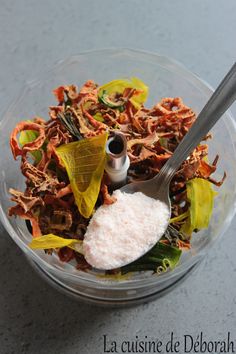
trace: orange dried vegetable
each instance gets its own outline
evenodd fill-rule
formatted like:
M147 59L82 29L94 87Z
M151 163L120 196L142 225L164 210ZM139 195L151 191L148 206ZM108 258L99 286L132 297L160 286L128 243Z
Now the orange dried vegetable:
M36 151L40 148L41 148L45 140L45 130L43 125L40 125L36 123L24 121L19 123L18 123L12 132L10 138L10 144L14 158L16 159L17 156L21 155L21 156L28 151ZM21 131L25 131L26 130L30 130L37 131L39 134L37 138L33 141L26 144L21 148L20 148L17 140L17 136Z

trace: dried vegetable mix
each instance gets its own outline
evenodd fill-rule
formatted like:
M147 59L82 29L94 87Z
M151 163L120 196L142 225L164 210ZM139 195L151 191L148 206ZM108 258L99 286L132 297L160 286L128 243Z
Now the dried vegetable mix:
M130 160L130 167L128 171L128 182L147 180L155 176L173 153L181 140L195 121L196 116L192 109L185 105L180 97L164 98L150 109L144 106L148 93L148 87L138 78L114 80L101 86L90 80L85 83L79 91L75 85L57 87L53 92L57 101L57 105L49 107L49 121L36 116L30 121L24 121L17 124L10 137L10 144L14 158L21 157L21 171L26 179L26 191L10 189L11 199L17 204L9 209L9 216L15 215L28 220L32 228L33 239L30 246L35 249L44 249L46 253L57 252L62 261L76 260L78 269L86 271L92 268L83 257L82 243L90 218L99 205L115 203L114 197L110 194L110 181L104 169L105 161L105 146L108 136L115 130L122 132L127 140L127 149ZM208 147L205 141L211 138L210 133L184 162L176 173L170 185L170 195L172 206L172 213L169 227L162 238L151 251L140 259L111 273L122 274L143 270L150 270L157 273L172 269L178 264L182 251L190 249L192 233L208 226L212 212L215 194L212 188L212 184L218 187L223 183L226 173L219 182L211 176L217 169L218 154L212 163L208 163Z

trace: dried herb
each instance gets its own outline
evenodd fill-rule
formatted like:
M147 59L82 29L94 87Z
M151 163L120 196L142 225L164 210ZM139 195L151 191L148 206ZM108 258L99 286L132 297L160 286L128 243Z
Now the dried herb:
M72 115L71 112L64 112L66 113L59 112L58 115L58 117L60 121L69 132L79 140L83 139L82 134L81 136L80 132L75 123Z

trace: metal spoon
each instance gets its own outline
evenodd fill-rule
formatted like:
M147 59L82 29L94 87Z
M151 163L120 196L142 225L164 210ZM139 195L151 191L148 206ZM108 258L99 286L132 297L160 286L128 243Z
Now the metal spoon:
M171 205L169 197L169 185L173 176L183 161L185 161L194 148L197 146L236 98L236 63L235 63L198 116L196 121L180 143L171 157L165 164L156 177L148 181L132 183L121 188L121 192L130 193L141 192L148 196L161 201L166 205L169 211L169 218L171 214ZM85 245L84 251L86 260L92 265L100 269L112 269L112 262L110 262L110 252L99 254L99 246L97 250L96 247L101 244L98 241L98 235L94 232L94 238L90 236L86 244L86 232L84 241ZM147 247L138 250L139 254L135 253L136 259L142 256L152 248L162 235L159 234L151 244L144 245ZM124 257L120 249L120 254L119 265L115 261L114 267L121 267L135 260L133 255L131 253L129 261L126 256ZM103 226L103 231L106 232L106 224L99 223ZM90 252L91 249L96 251L96 253ZM168 217L165 225L168 226ZM100 235L105 235L102 231ZM96 258L93 254L97 254Z
M158 174L153 179L146 181L128 184L122 187L120 191L127 193L141 192L152 198L157 199L165 203L168 207L169 211L169 215L171 215L171 204L169 196L169 185L172 178L182 163L197 146L215 124L236 99L236 63L235 63L220 84L211 97L198 116L196 121L180 143L171 157L165 164Z

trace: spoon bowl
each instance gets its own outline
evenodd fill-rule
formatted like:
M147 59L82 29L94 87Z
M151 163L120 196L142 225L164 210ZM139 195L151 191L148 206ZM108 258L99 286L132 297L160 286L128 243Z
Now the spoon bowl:
M139 182L135 182L128 184L127 184L120 189L123 193L130 193L132 194L136 192L141 192L148 196L149 197L156 199L162 202L167 205L171 215L171 202L169 196L169 186L170 180L166 180L164 186L160 178L157 178L158 176L154 178L150 180Z

